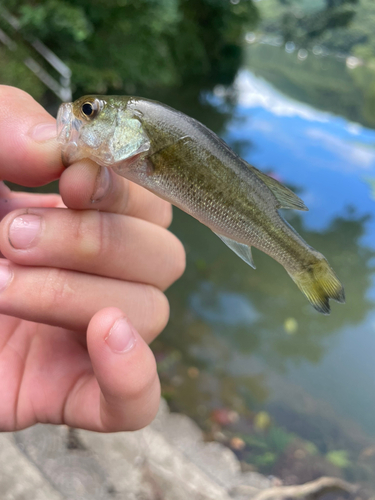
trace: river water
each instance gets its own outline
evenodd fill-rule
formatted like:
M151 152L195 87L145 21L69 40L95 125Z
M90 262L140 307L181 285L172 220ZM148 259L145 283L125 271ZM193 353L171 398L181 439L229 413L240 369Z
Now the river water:
M360 108L364 99L359 93L357 104L355 82L342 59L309 57L300 62L296 54L285 54L283 48L254 46L248 48L244 64L231 88L216 86L214 92L202 95L203 103L214 107L228 117L218 131L225 141L251 164L277 178L295 191L309 208L309 212L284 211L284 215L306 241L325 255L345 286L347 301L345 305L333 303L330 317L320 315L308 303L279 264L255 249L253 253L256 271L246 265L209 230L182 212L175 210L172 229L184 244L187 251L187 270L183 278L168 291L171 308L171 321L155 347L165 394L174 408L187 412L205 426L219 409L233 411L238 423L228 429L244 438L255 428L251 423L258 411L266 412L275 427L313 443L320 454L332 458L331 462L348 472L349 479L356 479L374 465L375 421L375 202L375 131L368 127L369 121ZM325 82L339 74L345 75L337 83L337 91L323 87ZM276 454L268 450L268 466L276 463ZM345 94L343 98L340 81L345 83Z

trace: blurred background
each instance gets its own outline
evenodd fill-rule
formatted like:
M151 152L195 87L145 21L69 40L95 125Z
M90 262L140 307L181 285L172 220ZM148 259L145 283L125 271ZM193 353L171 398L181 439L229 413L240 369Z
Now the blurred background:
M316 314L279 264L255 249L256 272L236 257L213 233L175 208L172 231L181 239L187 251L188 265L184 277L167 291L171 306L171 319L167 328L152 346L158 362L163 392L172 410L187 414L199 424L208 439L226 443L237 455L246 469L280 477L286 484L308 481L326 474L363 484L369 496L375 498L375 208L375 3L370 0L8 0L0 4L0 82L23 88L55 115L60 102L88 93L129 94L160 100L196 118L213 130L247 161L285 183L303 199L311 211L304 213L288 212L284 215L303 237L326 256L345 285L347 305L332 304L331 317Z

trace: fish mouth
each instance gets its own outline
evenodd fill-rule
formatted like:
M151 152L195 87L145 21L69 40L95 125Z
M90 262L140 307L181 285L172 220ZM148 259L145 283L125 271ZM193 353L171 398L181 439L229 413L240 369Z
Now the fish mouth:
M62 162L65 167L71 165L76 159L77 161L79 132L82 122L74 116L72 103L63 103L58 110L57 121L57 140L62 146Z
M73 108L72 103L63 103L59 108L57 118L57 137L58 141L62 144L66 144L69 140L70 136L71 124L73 116Z

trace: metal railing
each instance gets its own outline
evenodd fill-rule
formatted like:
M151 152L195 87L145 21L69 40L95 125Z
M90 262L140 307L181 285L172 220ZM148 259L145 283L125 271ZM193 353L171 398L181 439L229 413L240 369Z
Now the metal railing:
M0 5L0 16L11 28L20 33L25 42L32 46L49 65L53 67L60 75L59 81L52 76L31 56L25 58L23 62L36 76L42 82L63 101L72 101L71 78L72 72L68 66L60 59L47 47L39 39L22 33L21 26L17 18L10 13L6 8ZM16 51L18 47L17 43L0 28L0 42L4 44L10 51Z

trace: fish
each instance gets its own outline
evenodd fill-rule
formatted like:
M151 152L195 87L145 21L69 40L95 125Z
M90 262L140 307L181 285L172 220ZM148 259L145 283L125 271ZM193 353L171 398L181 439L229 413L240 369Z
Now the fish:
M280 214L279 209L308 210L302 200L287 187L243 160L217 135L201 123L189 116L164 104L144 98L128 96L108 96L91 95L82 97L71 103L63 103L59 109L57 119L58 140L62 148L62 161L66 167L81 159L89 158L101 166L112 168L114 172L143 187L186 212L208 227L232 250L251 267L255 268L251 248L255 247L264 252L281 264L315 309L324 314L330 314L330 299L344 304L345 295L343 286L323 255L307 244Z

